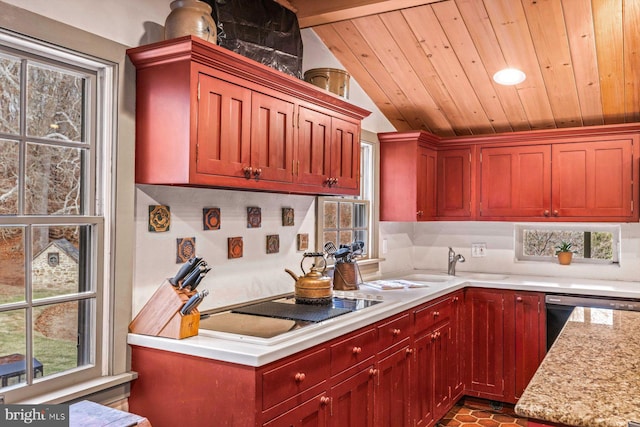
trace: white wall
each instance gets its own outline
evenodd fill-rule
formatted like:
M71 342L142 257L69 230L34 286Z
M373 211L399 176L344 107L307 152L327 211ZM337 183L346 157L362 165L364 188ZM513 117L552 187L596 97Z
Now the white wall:
M435 270L446 272L449 246L466 258L466 262L457 264L457 271L462 271L569 277L611 280L640 281L640 223L621 224L621 257L619 265L592 265L575 263L565 266L549 262L515 261L515 224L507 222L485 222L461 221L459 222L432 222L410 223L382 222L380 228L380 242L387 240L388 253L382 255L387 261L383 264L384 274L410 268ZM487 243L487 257L471 257L471 243Z

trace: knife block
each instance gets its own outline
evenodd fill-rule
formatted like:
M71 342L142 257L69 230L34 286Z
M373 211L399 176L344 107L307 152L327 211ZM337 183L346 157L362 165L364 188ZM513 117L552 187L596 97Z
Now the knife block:
M199 311L195 308L189 315L182 315L180 311L189 298L197 292L193 291L187 291L174 288L166 279L139 312L129 325L129 332L139 334L163 337L177 339L181 339L197 335L199 327L200 315Z

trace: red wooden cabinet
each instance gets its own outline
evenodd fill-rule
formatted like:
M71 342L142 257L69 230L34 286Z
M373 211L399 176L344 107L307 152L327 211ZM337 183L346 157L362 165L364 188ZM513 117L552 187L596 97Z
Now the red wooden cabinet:
M464 371L463 367L466 361L464 357L465 347L465 329L466 331L464 292L458 291L451 295L451 329L449 359L449 365L448 369L450 382L451 394L451 402L454 403L463 395L465 384Z
M480 152L481 165L479 217L524 217L549 216L551 207L551 145L535 145L531 146L482 148Z
M264 427L279 427L283 426L298 427L327 427L329 397L325 394L321 394L275 418L263 424Z
M472 217L472 195L471 191L472 183L472 147L467 148L462 148L438 150L437 197L438 201L437 214L439 218L468 219Z
M380 134L380 185L380 221L424 221L436 219L437 211L437 153L434 146L430 146L430 141L424 138L423 133L401 134Z
M409 411L410 407L409 403L411 394L410 379L410 364L412 352L410 348L407 339L407 344L389 355L380 360L377 364L377 377L375 391L375 426L382 427L410 426Z
M332 427L354 426L357 427L374 427L374 392L376 372L372 364L365 367L354 375L332 386L330 392L330 411L331 415L329 419L328 425Z
M162 184L249 189L292 193L354 195L359 193L360 122L369 113L337 97L331 96L309 84L195 37L188 36L128 50L128 54L135 66L137 75L136 126L136 182L144 184Z

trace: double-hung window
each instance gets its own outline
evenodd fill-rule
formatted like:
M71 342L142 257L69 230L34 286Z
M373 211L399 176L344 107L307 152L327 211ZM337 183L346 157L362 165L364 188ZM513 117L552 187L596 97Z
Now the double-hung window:
M7 33L0 32L0 394L13 397L8 402L62 388L102 374L103 284L106 262L105 211L109 206L105 196L110 157L106 155L104 117L109 117L109 68L99 62Z

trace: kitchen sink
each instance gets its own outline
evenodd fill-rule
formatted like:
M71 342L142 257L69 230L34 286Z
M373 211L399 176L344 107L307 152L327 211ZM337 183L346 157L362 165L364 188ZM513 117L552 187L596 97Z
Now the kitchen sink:
M418 282L437 283L445 282L449 281L453 279L453 277L448 275L442 274L443 275L435 274L421 274L417 273L406 276L402 277L403 280Z
M488 273L461 272L458 272L457 276L464 279L479 280L483 281L502 280L506 279L510 276L504 274Z

